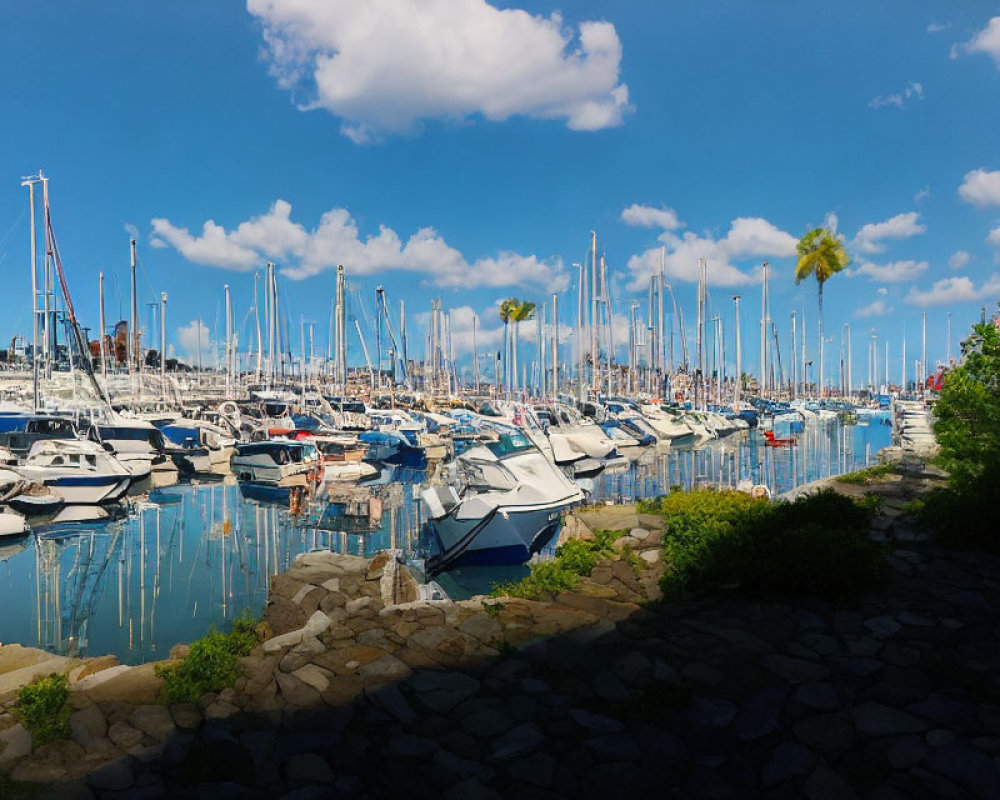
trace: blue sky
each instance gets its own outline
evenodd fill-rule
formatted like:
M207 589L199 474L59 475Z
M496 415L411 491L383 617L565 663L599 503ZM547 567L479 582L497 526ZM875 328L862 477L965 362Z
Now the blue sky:
M467 352L472 314L480 315L482 351L500 341L496 302L512 295L542 303L562 291L563 323L572 322L575 269L596 229L622 314L632 296L642 297L650 267L667 247L667 271L688 321L693 320L697 258L707 258L710 290L732 333L732 293L742 294L745 365L758 362L759 262L772 262L772 304L787 357L790 310L805 311L811 348L815 345L816 284L793 285L794 240L812 226L836 222L854 263L826 287L826 333L837 337L845 321L854 329L855 377L865 374L865 335L888 337L895 379L904 327L910 361L919 353L921 313L928 312L928 361L944 359L946 315L952 313L953 348L984 305L992 313L1000 292L1000 5L988 3L848 2L831 7L779 2L520 2L367 0L134 3L10 0L0 26L0 147L4 177L0 185L0 310L4 337L30 330L27 194L19 180L42 169L49 176L53 222L80 319L96 328L97 272L107 273L109 319L127 311L129 226L138 231L142 304L168 292L168 343L183 357L195 352L195 319L213 340L221 329L222 285L230 283L240 324L252 302L253 273L274 260L290 317L316 323L316 351L324 352L335 264L342 263L370 314L376 285L385 284L394 307L405 298L412 342L434 296L452 310L457 350ZM351 359L362 359L352 338Z

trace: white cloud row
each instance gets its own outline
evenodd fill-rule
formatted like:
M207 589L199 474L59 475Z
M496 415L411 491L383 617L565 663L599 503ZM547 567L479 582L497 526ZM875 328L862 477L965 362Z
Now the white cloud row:
M886 283L898 283L916 280L928 270L929 266L928 261L902 260L880 265L862 260L858 268L850 271L850 275L866 276L871 280Z
M906 297L906 302L918 306L927 307L988 300L995 301L1000 298L1000 275L994 274L977 288L968 276L951 277L936 281L929 290L920 290L915 287L911 288Z
M1000 205L1000 171L990 171L981 168L970 171L966 174L958 190L959 196L967 202L980 207L992 205Z
M708 284L720 286L736 286L746 284L754 280L754 275L741 270L733 263L752 258L766 258L789 257L795 255L797 238L776 227L766 219L742 217L733 220L727 235L718 239L688 231L678 234L673 230L683 227L673 210L633 205L622 211L621 218L625 224L665 228L658 238L666 250L665 274L670 279L692 282L698 281L698 259L706 258ZM631 256L626 264L631 278L626 287L633 292L646 288L650 276L659 273L661 265L661 247L647 249L641 254Z
M918 222L919 212L908 212L899 214L889 219L879 223L868 223L861 227L853 240L852 244L863 252L871 254L884 251L885 247L882 241L886 239L904 239L926 232L926 227Z
M623 49L614 25L604 21L581 21L577 30L565 25L559 13L539 17L517 8L499 9L482 0L324 0L248 0L247 8L261 23L271 70L281 86L294 92L302 109L324 108L342 119L342 133L361 144L387 133L408 132L421 119L460 119L479 114L490 120L504 120L515 115L547 119L565 119L570 129L591 131L620 125L629 108L627 86L618 80Z
M951 52L951 57L956 58L962 53L987 55L993 59L998 69L1000 69L1000 16L990 18L985 28L978 32L967 42L954 45Z
M377 234L363 237L349 211L336 207L323 214L317 227L310 231L290 218L292 205L279 198L267 213L243 222L230 232L210 219L204 223L200 235L195 235L162 217L151 220L154 234L150 244L156 247L174 247L187 261L237 271L251 271L269 260L280 264L282 274L296 280L311 277L342 264L354 275L370 275L393 270L420 273L430 283L446 288L533 285L557 292L569 283L560 258L545 259L508 252L469 261L430 227L419 229L404 243L394 230L382 224Z

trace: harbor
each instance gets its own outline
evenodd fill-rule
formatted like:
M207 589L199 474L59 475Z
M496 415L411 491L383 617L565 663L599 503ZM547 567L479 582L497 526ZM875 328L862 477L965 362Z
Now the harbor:
M211 626L223 627L246 610L256 616L263 610L271 578L289 568L298 555L318 549L372 558L379 551L395 552L403 563L423 564L433 553L426 526L428 513L419 496L419 488L427 479L427 470L411 471L400 480L377 486L362 485L328 489L292 513L286 499L264 498L240 485L233 475L189 479L151 491L116 506L69 507L47 517L28 517L34 529L27 535L6 538L0 569L0 600L9 611L0 622L0 642L16 642L71 656L113 654L126 664L160 659L175 643L195 640ZM890 440L889 425L843 426L837 424L806 428L797 447L770 448L760 436L750 435L689 450L653 448L607 474L586 481L590 503L627 502L668 493L672 487L735 486L741 481L771 485L777 494L810 481L866 467ZM489 592L493 584L526 574L527 566L458 566L436 576L437 587L456 599ZM554 540L541 549L541 555L552 551Z
M0 592L0 800L607 800L620 797L725 800L995 800L1000 797L1000 544L994 512L1000 457L1000 131L1000 15L974 6L830 6L821 21L803 4L552 3L541 0L296 0L91 4L13 2L0 24L0 153ZM835 58L836 50L878 53L876 59Z

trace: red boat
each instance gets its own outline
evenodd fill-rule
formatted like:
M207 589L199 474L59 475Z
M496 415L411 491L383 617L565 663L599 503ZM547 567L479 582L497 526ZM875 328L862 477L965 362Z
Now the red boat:
M776 438L773 430L764 430L765 442L765 446L773 447L794 446L798 443L794 437L784 438Z

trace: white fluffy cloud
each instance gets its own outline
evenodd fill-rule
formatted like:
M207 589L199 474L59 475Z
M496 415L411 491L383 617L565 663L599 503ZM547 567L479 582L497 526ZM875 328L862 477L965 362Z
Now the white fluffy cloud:
M623 47L613 24L603 21L582 21L576 31L556 13L544 18L516 8L499 9L483 0L329 0L248 0L247 10L261 21L271 71L282 87L293 91L303 109L325 108L343 120L342 132L360 144L384 134L409 131L420 118L463 118L478 114L490 120L503 120L515 115L566 120L569 129L596 130L620 125L629 107L627 86L618 80Z
M986 241L990 244L995 247L1000 248L1000 226L991 230L988 235Z
M1000 170L989 172L984 169L981 168L968 172L958 190L960 197L965 201L981 207L991 205L1000 205Z
M960 52L974 54L984 54L990 56L994 61L998 69L1000 69L1000 16L991 18L984 29L978 32L966 43L953 46L951 56L955 59Z
M902 260L881 265L862 260L859 267L851 271L851 275L865 276L874 281L889 283L896 283L912 281L918 278L926 272L929 266L927 261Z
M192 320L188 324L180 326L176 333L177 350L181 358L190 364L196 365L198 361L200 341L201 362L203 366L215 366L215 345L211 337L211 332L209 327L204 321Z
M876 300L855 310L854 315L856 317L862 318L878 316L882 316L892 311L884 299L876 299Z
M668 279L692 282L698 281L698 258L706 258L708 284L720 286L737 286L751 282L755 277L744 272L732 263L749 259L786 257L795 256L797 240L793 235L781 230L765 219L741 217L733 220L729 231L725 237L717 239L687 231L680 235L667 230L658 238L666 248L665 271ZM650 275L659 273L661 261L661 248L651 248L641 254L630 256L627 265L631 278L627 286L628 290L637 291L646 288Z
M980 287L976 288L971 279L965 276L950 277L935 282L929 290L919 290L915 287L911 289L906 298L906 303L926 307L985 300L995 300L1000 299L1000 275L994 274Z
M852 244L863 252L868 253L876 253L884 251L885 247L882 241L888 239L904 239L926 232L926 227L918 222L919 212L908 212L899 214L883 222L866 224L857 232Z
M377 234L363 236L347 209L337 208L324 212L317 227L311 231L291 219L291 205L279 198L268 212L241 223L229 232L211 220L204 223L201 236L197 236L163 218L153 219L153 245L159 247L172 246L190 262L239 271L249 271L269 260L282 264L281 273L293 279L304 279L343 264L352 275L368 275L390 270L419 273L430 283L449 288L486 286L495 287L529 284L560 292L567 284L569 279L559 258L545 259L504 251L494 256L469 261L430 227L420 228L404 242L394 230L382 224Z
M951 23L943 23L933 22L928 25L926 29L928 33L935 34L943 31L947 29L951 26Z
M869 107L877 109L887 107L894 107L902 109L912 100L920 101L924 99L924 94L922 84L918 82L910 82L903 89L898 92L892 93L885 95L878 95L869 102Z
M971 255L968 251L962 250L957 251L949 258L948 263L949 267L954 270L960 270L969 264L971 260Z
M672 209L663 207L657 208L633 204L621 212L621 220L626 224L631 226L651 228L657 227L666 230L675 230L683 227L683 223L678 219L676 212Z

